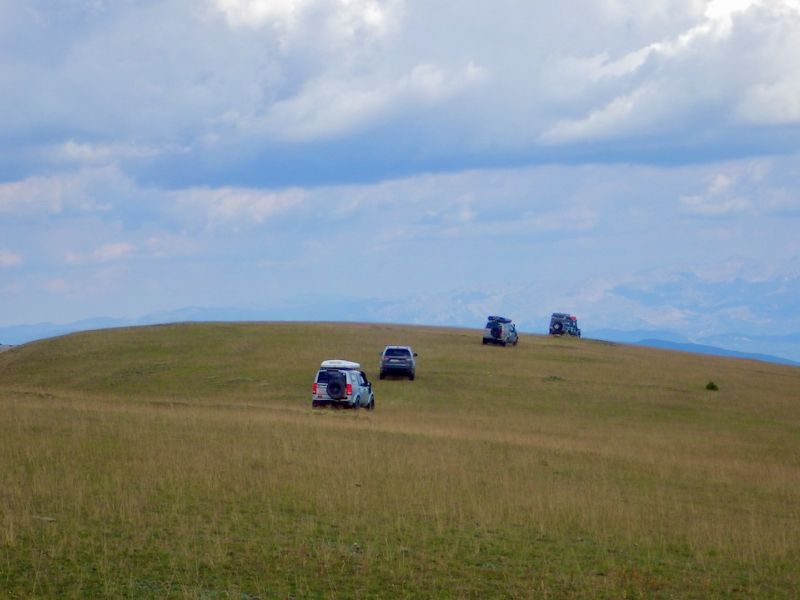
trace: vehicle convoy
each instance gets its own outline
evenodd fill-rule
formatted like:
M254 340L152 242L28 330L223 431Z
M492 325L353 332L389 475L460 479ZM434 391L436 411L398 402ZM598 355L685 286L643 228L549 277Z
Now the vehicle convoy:
M407 376L409 380L414 380L416 375L416 361L415 359L418 355L408 346L386 346L382 353L379 368L379 377L382 381L388 375L394 375Z
M371 384L359 363L339 359L323 361L315 377L312 389L312 404L313 408L328 406L359 409L361 406L370 410L375 409L375 396Z
M578 327L576 316L565 313L553 313L550 320L549 333L551 335L568 335L576 337L581 337L581 331Z
M499 316L489 316L484 329L482 342L484 345L491 344L495 344L505 346L509 344L516 345L518 342L518 336L515 325L511 319Z

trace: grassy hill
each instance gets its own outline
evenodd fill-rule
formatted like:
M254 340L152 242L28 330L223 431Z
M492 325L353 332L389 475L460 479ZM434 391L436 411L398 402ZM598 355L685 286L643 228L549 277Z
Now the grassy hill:
M376 597L645 598L796 598L800 587L800 369L734 359L708 357L583 340L524 336L516 348L483 347L479 331L350 324L186 324L82 333L28 344L0 353L0 597L372 598ZM310 386L317 365L326 357L359 360L376 383L376 411L311 411ZM377 381L378 353L388 344L411 344L419 354L417 381ZM704 389L712 379L720 391Z

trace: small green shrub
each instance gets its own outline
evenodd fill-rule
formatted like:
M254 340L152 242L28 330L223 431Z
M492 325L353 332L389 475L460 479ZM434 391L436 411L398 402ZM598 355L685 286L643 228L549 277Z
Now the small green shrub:
M718 385L712 381L710 381L706 384L705 389L711 391L718 391L719 389Z

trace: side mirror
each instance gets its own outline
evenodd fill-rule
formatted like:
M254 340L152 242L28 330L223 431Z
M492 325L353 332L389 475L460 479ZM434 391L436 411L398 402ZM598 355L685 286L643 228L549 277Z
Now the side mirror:
M415 357L419 356L417 355L419 354L415 352L413 355Z

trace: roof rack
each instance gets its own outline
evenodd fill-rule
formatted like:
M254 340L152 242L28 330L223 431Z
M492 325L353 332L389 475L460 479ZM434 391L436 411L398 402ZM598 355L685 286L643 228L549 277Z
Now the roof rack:
M358 363L350 361L338 359L333 359L331 360L326 360L321 363L320 368L325 369L352 370L360 370L362 366Z
M488 321L492 322L492 321L500 323L511 323L512 321L513 320L504 317L498 316L488 316Z

